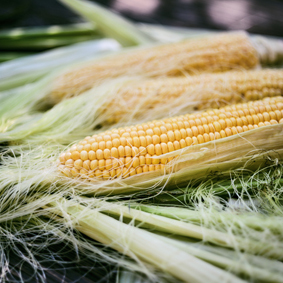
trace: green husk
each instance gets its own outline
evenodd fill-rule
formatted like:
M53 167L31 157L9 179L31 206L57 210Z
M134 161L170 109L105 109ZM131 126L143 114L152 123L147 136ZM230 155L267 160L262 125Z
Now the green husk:
M72 65L77 62L83 62L106 54L111 51L117 50L120 46L117 42L111 39L103 39L99 40L94 40L87 42L78 43L71 46L63 47L48 51L39 54L21 58L0 64L0 92L12 89L16 89L20 86L26 87L24 85L35 81L47 74L63 67Z
M98 57L119 48L118 42L108 39L94 41L87 43L81 43L76 46L62 48L28 58L23 58L0 65L0 89L5 90L0 93L0 102L1 106L0 113L0 132L6 132L12 129L17 125L20 126L19 131L22 131L24 122L29 121L30 124L25 126L28 133L31 125L40 118L46 109L51 107L46 97L50 89L50 84L58 74L58 70L67 65L73 64L77 62L86 60L87 55L93 58ZM11 89L12 86L26 84L26 85ZM43 78L38 80L41 76Z
M251 237L247 239L243 236L234 234L230 235L228 230L218 231L215 224L212 229L205 228L205 225L196 225L188 222L186 223L182 221L172 219L158 215L156 215L139 210L134 209L130 207L112 204L110 205L90 199L91 200L85 200L86 203L91 203L101 208L101 210L115 215L119 218L127 218L139 223L140 228L145 225L145 227L171 234L197 239L217 245L251 253L258 254L277 259L282 259L282 255L283 245L279 245L280 238L275 241L275 243L264 239ZM224 213L223 218L225 222L230 220ZM213 211L211 209L208 216L213 215ZM197 213L201 215L201 211ZM260 220L259 216L256 220ZM266 223L261 222L262 225ZM272 233L271 237L273 237Z
M247 279L251 279L257 282L283 282L282 275L282 262L267 259L263 257L240 253L235 252L230 250L223 249L216 247L207 246L200 244L189 243L183 240L179 240L166 238L166 241L197 257L231 272L235 273Z
M58 104L48 111L44 113L34 116L37 118L30 124L20 125L20 127L16 127L9 132L9 128L3 129L0 135L0 140L5 141L22 140L31 136L35 138L35 142L39 144L45 140L46 134L49 136L48 140L59 141L59 140L64 144L83 136L86 135L102 122L106 115L100 115L108 101L110 94L114 94L108 90L110 90L119 84L119 80L115 83L110 83L110 87L106 84L96 89L93 89L80 96L65 100ZM3 108L3 116L14 117L6 109L21 114L20 109L24 109L26 113L31 112L32 106L47 94L50 90L50 83L57 73L43 79L29 88L35 89L33 92L29 90L22 92L22 88L18 91L19 95L15 95L15 90L12 95L7 95L8 99L3 97L4 103L10 103ZM19 98L18 97L26 93L29 99L25 99L28 108L26 111L22 105L18 105L17 108L12 107ZM42 88L44 92L40 97L38 93ZM37 99L33 100L36 95L37 95Z
M164 191L150 200L150 203L155 203L159 207L149 206L146 205L147 201L143 201L144 206L139 207L143 210L152 213L156 213L165 216L184 220L187 218L198 222L202 220L194 218L194 211L183 210L176 207L188 204L192 201L202 201L209 198L213 195L220 197L233 198L237 200L234 205L236 210L247 207L247 204L241 202L251 197L251 204L255 199L270 195L269 202L261 202L257 204L263 211L276 213L276 205L275 200L279 201L278 196L282 195L283 178L282 176L283 172L282 163L275 159L271 160L266 159L262 169L256 170L247 170L248 166L234 170L228 174L224 172L213 172L205 178L198 179L191 181L186 187L175 189L171 191ZM251 215L246 221L255 228L260 229L260 227ZM163 208L159 206L173 205L177 206L173 208ZM194 199L191 199L191 193L198 191ZM238 219L233 213L230 219ZM277 225L273 228L277 229ZM251 159L249 162L253 162Z
M36 53L33 52L0 52L0 63L15 59L22 57L32 55Z
M140 258L148 262L162 270L169 273L185 282L207 282L208 278L212 282L217 282L224 280L235 282L243 282L234 276L197 259L184 252L180 249L176 249L173 245L165 245L166 241L162 240L150 233L130 225L124 224L95 210L89 209L72 202L64 200L63 202L55 203L50 203L53 213L58 214L73 221L77 229L92 238L97 239L113 248L138 260ZM203 268L209 271L207 275L203 274ZM190 265L183 264L190 261Z
M95 24L87 23L75 23L77 24L61 25L57 25L38 27L30 27L14 28L0 31L0 40L22 39L40 37L60 36L65 35L75 36L78 35L93 35L95 32Z
M45 77L41 80L32 84L26 85L26 86L3 92L0 97L0 102L2 106L0 110L0 115L1 119L0 124L0 132L5 132L11 129L16 126L20 127L30 127L28 122L30 121L37 120L41 113L35 113L38 111L33 110L40 100L48 93L50 81L54 78L54 74ZM20 99L21 103L18 103Z
M223 229L225 223L223 223L223 219L231 221L234 225L239 227L243 224L248 227L257 231L264 231L264 229L268 229L276 234L281 235L283 230L281 216L276 215L272 216L267 216L264 214L259 215L253 212L247 213L243 216L235 209L226 209L226 211L222 211L216 208L212 208L206 212L204 208L189 209L189 208L169 206L162 206L142 205L134 204L130 207L152 214L154 214L174 219L197 224L206 227L210 227L216 225ZM283 179L280 180L283 182Z
M27 51L31 50L34 51L40 51L59 47L73 44L85 41L87 41L101 38L101 36L95 35L79 35L75 36L63 35L59 37L55 36L56 37L39 37L30 39L26 38L20 39L14 39L10 40L6 39L2 39L0 42L0 50L9 50L14 51L12 50Z
M96 3L83 0L84 1L72 0L59 0L64 4L79 14L87 20L96 25L98 30L102 32L105 35L115 39L123 46L130 46L150 43L155 41L148 35L144 33L140 30L132 23L124 18L104 8Z
M126 269L136 273L138 272L152 282L158 282L165 277L150 266L145 264L142 266L126 257L121 258L119 254L113 250L102 247L102 245L85 237L74 231L72 227L68 226L57 218L51 219L45 216L47 213L40 208L40 201L35 205L33 198L32 213L30 212L28 204L21 203L27 210L22 209L20 218L15 217L8 221L1 210L0 224L1 238L0 244L1 256L0 261L2 266L8 267L1 270L1 277L4 282L9 282L12 276L18 281L21 276L21 272L25 272L30 269L30 280L40 282L46 282L46 275L48 275L50 266L46 266L46 262L50 262L52 271L52 259L54 260L56 268L62 263L62 269L70 264L81 264L82 257L88 258L89 267L96 269L100 265L105 267L105 276L112 265L113 271L120 266ZM66 263L66 252L72 250L72 258L68 258ZM15 263L14 258L10 256L11 250L18 258L18 262ZM46 199L44 193L41 196L41 206ZM14 268L12 275L10 266ZM47 200L51 200L50 195ZM103 271L98 268L98 272Z

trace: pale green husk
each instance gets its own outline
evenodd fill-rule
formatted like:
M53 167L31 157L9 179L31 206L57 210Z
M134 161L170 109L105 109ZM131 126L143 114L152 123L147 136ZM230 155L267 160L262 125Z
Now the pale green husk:
M87 61L108 52L118 50L120 46L114 39L101 39L99 40L93 40L86 42L74 44L70 46L58 48L38 54L17 59L0 64L0 92L10 89L13 89L19 86L27 84L32 82L53 70L78 62Z
M74 23L76 24L62 25L53 25L45 27L22 27L9 29L5 29L0 31L0 39L17 39L30 38L46 36L46 37L53 36L68 35L72 35L93 34L95 31L95 25L88 23Z
M66 68L66 66L81 63L83 61L101 57L119 48L118 43L110 39L104 39L102 40L94 41L87 43L81 43L75 46L53 50L40 55L36 55L11 61L0 65L0 91L0 102L1 106L0 111L0 133L7 132L18 126L16 132L21 133L23 128L29 132L30 125L34 124L44 113L51 106L47 97L54 79L58 74L62 68Z
M172 245L168 245L165 241L148 232L120 222L95 210L94 210L66 201L62 203L50 203L55 208L50 210L55 213L59 214L72 221L77 229L92 238L97 239L113 248L138 260L139 258L148 262L162 270L169 273L185 282L205 282L209 279L213 282L225 281L228 282L242 282L242 280L238 279L230 274L223 271L193 257ZM203 269L208 271L207 275L203 274ZM182 263L190 261L189 265Z
M105 35L115 39L119 42L124 46L130 46L150 43L154 41L150 36L144 33L127 20L119 15L109 11L96 3L83 0L80 1L76 0L59 0L73 10L78 13L82 16L87 20L95 24L98 30L102 31Z

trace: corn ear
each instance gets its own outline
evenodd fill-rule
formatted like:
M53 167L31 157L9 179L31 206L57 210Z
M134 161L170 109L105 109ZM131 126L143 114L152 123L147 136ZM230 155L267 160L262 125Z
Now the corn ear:
M238 147L234 137L241 137L241 133L257 136L255 130L262 127L267 130L274 131L276 126L283 126L283 97L274 97L244 104L238 104L195 114L190 114L168 119L154 121L130 127L114 129L97 135L89 136L60 155L60 161L59 170L68 177L92 179L107 179L124 178L136 175L142 175L148 172L165 172L172 166L174 159L181 152L185 152L178 157L182 160L187 153L199 146L206 148L217 143L217 140L227 141L226 148ZM198 158L192 153L186 157L190 159L193 165L195 159L199 162ZM253 144L249 142L244 151L253 149ZM221 155L217 154L214 156L218 159ZM204 156L200 151L197 156ZM185 168L185 163L180 167ZM278 134L282 131L278 128ZM265 139L261 135L260 140ZM277 148L281 148L280 142ZM269 148L267 144L264 148ZM272 135L267 138L271 139Z
M52 90L50 94L53 101L57 102L64 98L80 94L102 80L124 75L163 76L173 76L187 74L197 74L205 72L221 72L233 69L249 69L256 68L259 64L259 60L257 51L251 43L247 34L243 32L237 32L233 33L227 33L195 39L187 40L181 42L129 51L91 63L87 65L73 69L64 73L55 80Z
M267 97L279 96L283 94L283 70L263 69L261 70L233 71L215 74L203 74L199 76L176 77L148 79L137 80L129 83L118 89L116 94L105 108L108 116L108 123L116 123L120 121L132 120L145 120L146 117L157 117L161 113L172 112L172 108L188 112L198 110L203 110L209 108L218 108L230 104L251 101L260 99Z

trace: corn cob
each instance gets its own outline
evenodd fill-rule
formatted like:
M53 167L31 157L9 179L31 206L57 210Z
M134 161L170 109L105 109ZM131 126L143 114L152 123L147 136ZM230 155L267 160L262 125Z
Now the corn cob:
M225 33L204 38L187 40L186 41L132 51L103 59L88 65L65 73L57 78L51 91L51 97L55 103L67 96L72 96L77 95L86 90L91 88L94 84L102 80L123 75L140 75L153 76L191 74L197 74L205 72L220 72L235 69L251 69L259 66L259 55L257 51L253 46L247 34L243 32L237 32L235 33Z
M165 111L166 107L178 106L188 104L195 110L201 110L209 107L216 108L224 106L228 103L236 103L262 99L262 98L283 95L283 70L262 69L264 70L234 71L215 74L204 74L199 76L183 77L162 78L150 79L139 82L130 83L119 90L117 94L106 108L111 110L111 117L107 122L118 122L124 117L131 114L135 110L134 117L138 118L148 114L150 109L153 112L158 113L158 108ZM136 110L137 104L139 108Z
M283 123L283 97L273 97L257 101L234 105L195 114L190 114L168 119L155 121L130 127L116 129L86 138L70 148L67 152L61 154L59 159L60 161L59 170L68 177L97 178L107 179L120 177L124 178L145 172L151 171L164 170L166 164L170 162L175 157L165 158L158 158L158 156L184 148L231 136L260 127L265 126Z

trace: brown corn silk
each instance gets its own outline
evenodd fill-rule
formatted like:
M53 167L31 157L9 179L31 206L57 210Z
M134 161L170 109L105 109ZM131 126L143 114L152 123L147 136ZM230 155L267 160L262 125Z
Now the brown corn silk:
M265 150L282 150L283 97L279 96L256 101L228 106L222 108L155 121L124 128L114 129L91 137L89 136L73 146L60 156L59 170L68 177L106 180L118 178L120 179L155 171L164 173L170 169L176 158L185 162L179 161L179 170L194 165L201 164L200 160L205 154L208 147L208 154L205 158L210 162L229 161L249 152L256 149ZM193 152L195 147L198 152ZM239 147L239 152L235 151Z
M161 108L163 113L169 112L172 107L188 107L188 110L201 110L207 108L217 108L222 107L228 104L251 101L261 99L265 97L270 97L283 95L283 70L266 69L260 70L235 71L213 74L204 74L197 76L181 77L159 78L143 80L139 82L128 83L119 89L105 109L110 112L108 122L111 123L120 121L124 118L129 118L142 119L146 116L152 114L156 116Z
M65 97L75 96L93 87L94 84L106 79L126 75L161 76L167 75L172 76L184 74L197 74L205 72L221 72L233 69L252 69L259 65L258 53L250 41L248 35L244 32L236 32L232 33L224 33L203 38L186 40L181 42L129 51L95 61L87 65L73 69L64 73L57 78L54 83L50 95L51 99L56 103Z

